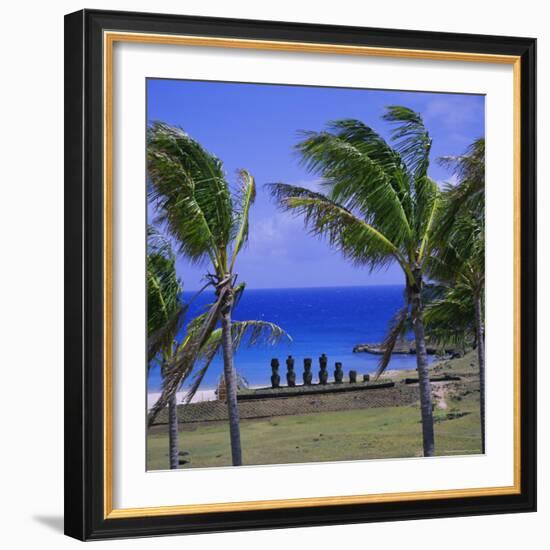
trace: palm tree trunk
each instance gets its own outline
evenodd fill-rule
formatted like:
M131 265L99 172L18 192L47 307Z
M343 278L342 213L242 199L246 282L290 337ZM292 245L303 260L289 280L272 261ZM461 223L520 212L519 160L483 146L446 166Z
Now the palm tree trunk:
M482 453L485 453L485 355L483 319L482 316L482 302L480 296L475 296L475 316L477 348L479 368L480 392L480 413L481 435L481 447Z
M222 327L222 344L223 350L224 372L228 410L232 459L233 466L238 466L242 464L242 457L240 435L239 414L237 402L237 381L233 361L233 350L231 328L231 303L223 308L221 321Z
M168 413L169 417L169 447L170 469L177 469L179 464L179 454L178 431L177 406L177 398L175 393L169 400L168 405L169 409Z
M417 370L419 378L419 384L421 411L424 456L435 456L434 430L431 382L430 384L429 375L423 316L423 307L419 290L412 294L414 314L414 327L416 348ZM421 283L417 287L421 289Z

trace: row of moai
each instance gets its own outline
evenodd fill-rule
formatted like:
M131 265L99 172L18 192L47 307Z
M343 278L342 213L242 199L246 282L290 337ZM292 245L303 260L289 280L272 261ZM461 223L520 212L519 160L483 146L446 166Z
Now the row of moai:
M323 353L319 358L319 384L327 386L329 377L328 366L328 357ZM296 387L296 373L294 369L295 364L295 360L290 354L286 360L287 372L286 377L288 387ZM271 380L272 388L280 388L281 377L278 372L280 364L277 358L271 359L271 367L272 371ZM313 376L312 369L312 358L304 358L303 385L307 386L312 385ZM334 381L337 385L343 383L344 379L344 372L341 362L335 362ZM357 383L357 371L349 370L349 383ZM367 374L362 376L364 382L368 382L371 377Z

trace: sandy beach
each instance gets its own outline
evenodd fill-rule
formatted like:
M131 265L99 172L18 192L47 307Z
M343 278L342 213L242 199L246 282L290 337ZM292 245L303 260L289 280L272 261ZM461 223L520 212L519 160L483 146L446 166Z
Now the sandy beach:
M191 402L193 403L205 401L211 401L216 399L215 389L205 389L203 390L198 390L194 396ZM153 406L160 396L162 392L152 392L147 394L147 406L149 410ZM182 391L183 392L177 392L177 403L181 404L185 398L186 392Z

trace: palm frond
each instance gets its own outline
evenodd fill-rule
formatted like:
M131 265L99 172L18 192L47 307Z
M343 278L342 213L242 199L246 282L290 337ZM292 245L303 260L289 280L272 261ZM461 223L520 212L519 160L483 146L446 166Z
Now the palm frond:
M274 345L285 339L292 343L292 337L278 325L267 321L251 320L246 320L242 321L234 321L232 324L232 333L233 345L235 352L244 341L248 347L258 345Z
M237 233L235 239L231 262L229 271L232 273L237 256L241 249L247 242L249 230L249 213L251 205L253 204L256 196L256 188L254 178L245 170L239 171L240 187L238 197L238 206L236 209L236 220L238 227Z
M233 350L236 352L244 341L248 346L261 345L275 345L286 337L290 342L292 339L282 328L275 324L266 321L250 320L245 321L233 321L231 329L232 333ZM207 341L201 350L200 358L204 361L202 365L194 377L193 381L184 398L184 402L188 403L192 400L198 389L208 369L216 355L220 351L222 343L222 333L221 329L216 329L212 333Z
M165 324L180 307L180 295L182 291L182 286L175 269L175 263L173 258L167 258L157 253L147 255L146 276L147 274L148 334L152 334Z
M458 179L458 185L464 184L471 186L470 191L473 193L483 193L485 180L485 138L478 138L469 146L463 155L455 156L443 156L438 158L438 162L443 166L452 170L452 172Z
M429 163L429 157L432 141L424 125L421 115L406 107L400 106L389 106L383 118L394 125L394 129L392 132L392 139L394 143L394 147L400 155L412 176L414 180L426 176Z
M149 226L147 233L147 246L148 250L146 266L147 286L147 325L148 347L148 364L161 349L167 349L181 325L186 308L181 302L182 284L176 273L175 258L171 246L167 239L154 228Z
M475 315L473 295L469 286L460 283L447 288L441 296L426 305L424 312L424 321L430 341L437 345L444 346L450 345L464 348L467 344L471 344L475 336Z
M237 306L241 299L243 295L246 288L246 282L242 282L240 283L234 287L233 292L233 305L234 309Z
M441 201L439 198L439 194L436 188L430 198L425 201L422 207L428 210L418 217L422 222L421 226L418 228L421 241L418 257L418 263L424 263L426 253L434 247L427 246L433 241L434 227L437 219L438 211L441 206Z
M189 375L201 353L201 351L213 332L220 317L220 313L224 302L227 289L224 288L206 313L193 320L188 326L186 335L177 352L165 369L166 375L163 380L163 385L161 395L148 414L148 425L152 424L159 413L165 407L169 400L177 391L183 382Z
M271 193L281 208L301 216L304 220L305 225L313 235L326 237L329 243L340 251L348 258L358 264L366 265L373 269L389 264L392 260L396 260L404 266L405 262L400 250L380 231L339 204L320 193L316 193L306 189L280 183L268 185Z
M350 144L362 154L366 156L376 163L388 174L392 174L403 169L403 163L399 154L373 129L360 120L354 119L343 119L330 122L328 126L329 130L341 140Z
M438 160L441 165L451 169L458 180L456 185L445 185L446 206L439 220L438 234L442 240L446 237L457 216L466 211L468 211L481 221L484 217L485 201L485 142L484 137L476 140L471 144L463 155L456 157L440 157Z
M374 379L378 379L385 370L389 364L392 356L392 354L399 337L403 336L406 330L410 307L408 302L395 314L390 323L390 326L382 345L384 352L378 364Z
M201 349L200 355L200 359L202 359L202 365L194 376L190 387L187 391L183 400L184 404L190 403L198 390L211 364L221 347L221 329L216 329L211 334Z
M155 226L151 224L147 224L147 254L159 254L169 259L174 259L175 257L172 246L168 238Z
M182 325L185 314L188 308L188 304L181 304L178 308L166 321L163 325L154 332L148 335L147 340L147 356L148 366L150 366L151 362L157 355L161 351L168 348L172 343L175 336L179 331Z
M400 155L374 130L361 121L353 119L346 119L330 122L329 128L338 138L350 144L380 167L388 177L389 181L394 188L402 205L409 223L412 212L410 181L406 173L406 168Z
M437 244L426 264L429 276L441 282L445 292L440 292L426 306L424 317L426 328L431 341L441 346L448 345L464 347L475 339L475 299L482 299L485 282L485 266L484 227L483 218L478 218L469 210L459 212L444 234L437 234Z
M452 223L446 228L444 233L439 233L439 225L434 236L436 244L427 263L428 270L431 276L441 281L450 282L456 280L459 276L467 279L474 285L483 287L485 266L485 231L483 218L478 218L469 211L464 211L456 215ZM445 209L445 202L441 209ZM446 216L446 212L441 215Z
M403 167L397 154L391 155L386 143L371 130L357 121L353 126L351 121L334 122L331 128L342 129L337 135L329 132L314 133L305 133L306 138L296 146L307 169L323 177L323 184L329 188L329 198L345 207L349 211L360 213L363 218L373 225L380 228L387 237L398 246L406 242L411 236L411 229L408 216L410 209L409 195Z
M178 240L181 251L193 261L201 261L208 257L213 260L218 249L227 245L230 239L233 221L231 196L221 161L206 150L182 130L160 122L156 122L148 129L147 146L148 173L150 180L149 193L159 212L158 222L166 224L169 230Z
M183 404L186 405L190 403L193 399L197 392L214 358L213 356L211 359L203 364L194 376L191 385L188 390L187 390L183 399Z

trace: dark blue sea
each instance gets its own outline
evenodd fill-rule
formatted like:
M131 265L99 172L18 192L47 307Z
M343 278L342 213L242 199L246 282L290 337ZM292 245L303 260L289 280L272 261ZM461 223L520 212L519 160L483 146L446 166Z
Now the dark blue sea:
M286 358L290 353L295 359L295 368L298 383L302 381L303 359L310 356L313 360L314 382L319 370L318 358L323 352L328 356L330 379L333 378L334 365L336 361L342 362L346 378L350 369L358 370L359 375L375 371L380 357L364 353L353 353L353 348L356 344L382 342L393 314L403 305L403 286L383 286L277 289L246 289L233 314L234 320L263 320L279 324L292 338L292 342L284 341L274 346L264 345L252 347L242 346L235 355L235 368L253 386L269 385L271 373L270 362L273 357L279 358L281 381L286 384ZM221 357L217 357L211 366L202 384L201 389L214 388L223 370ZM188 319L204 311L205 306L213 301L213 293L204 292L194 300L187 315ZM389 369L407 369L415 367L415 355L393 355ZM149 378L148 391L157 391L161 385L159 369L153 369ZM184 292L183 299L187 302L194 293Z

